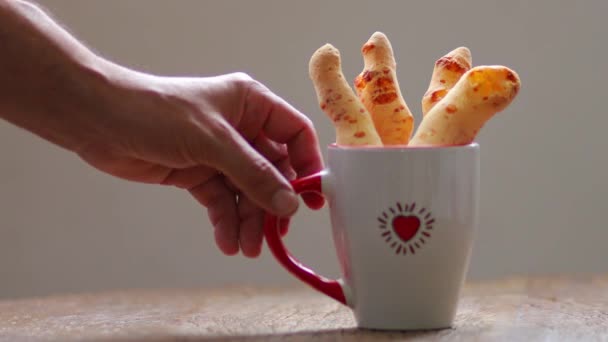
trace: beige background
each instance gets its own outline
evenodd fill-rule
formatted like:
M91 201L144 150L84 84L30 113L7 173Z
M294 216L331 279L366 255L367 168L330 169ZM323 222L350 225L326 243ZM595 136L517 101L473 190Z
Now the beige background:
M165 75L213 75L234 71L247 71L309 115L315 123L323 146L333 141L333 129L319 109L306 70L310 54L323 43L331 42L343 52L345 74L351 79L361 70L360 45L376 30L384 31L392 41L399 64L398 75L407 101L419 119L420 99L427 86L435 58L462 44L472 49L475 64L506 64L519 72L524 85L516 102L484 128L478 140L482 147L481 221L475 244L469 277L488 278L521 273L608 272L607 228L604 215L608 212L608 156L603 149L608 122L606 110L607 46L608 27L602 22L608 10L608 1L590 1L410 1L171 1L151 0L107 1L48 0L41 2L75 34L108 58L138 69ZM158 186L147 186L120 181L91 169L76 157L6 123L0 121L0 297L8 297L129 287L212 286L236 283L289 283L294 281L265 253L259 260L223 256L216 250L204 210L183 192ZM338 273L325 213L299 212L288 240L296 255L329 276Z

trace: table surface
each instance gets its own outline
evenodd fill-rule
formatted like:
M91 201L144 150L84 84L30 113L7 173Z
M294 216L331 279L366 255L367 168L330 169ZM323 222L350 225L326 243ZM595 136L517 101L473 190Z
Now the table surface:
M485 341L489 340L520 341L608 341L608 276L580 276L576 277L530 278L513 278L489 282L468 284L464 290L454 327L450 329L403 333L374 331L357 329L350 311L345 307L307 288L235 288L188 290L135 290L88 294L79 294L38 298L0 301L0 340L12 341L27 340L94 341L296 341L393 341L397 340L444 341Z

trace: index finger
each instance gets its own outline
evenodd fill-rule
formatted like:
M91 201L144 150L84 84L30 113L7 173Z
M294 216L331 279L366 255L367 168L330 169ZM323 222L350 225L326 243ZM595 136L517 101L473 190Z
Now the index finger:
M323 162L316 133L313 124L307 117L281 98L259 83L254 83L251 88L248 95L245 115L261 116L263 120L262 130L267 137L274 141L287 145L290 162L299 177L306 176L319 171L323 168Z

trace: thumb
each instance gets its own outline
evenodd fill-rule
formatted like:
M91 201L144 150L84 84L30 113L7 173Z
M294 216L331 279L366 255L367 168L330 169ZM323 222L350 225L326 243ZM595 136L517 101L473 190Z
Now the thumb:
M237 133L235 138L225 140L221 146L215 167L222 172L249 198L262 208L271 213L280 217L289 217L298 209L298 198L289 183L275 167L264 157L260 154Z

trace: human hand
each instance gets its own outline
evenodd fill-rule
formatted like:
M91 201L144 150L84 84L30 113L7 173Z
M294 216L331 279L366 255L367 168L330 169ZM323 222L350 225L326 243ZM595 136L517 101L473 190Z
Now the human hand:
M72 36L35 5L24 1L0 1L0 34L2 38L2 55L0 59L0 117L45 139L77 153L86 161L98 169L122 178L141 182L174 185L188 190L208 211L219 247L225 254L235 254L241 249L245 255L252 257L260 254L264 209L282 218L293 214L297 207L297 199L287 180L296 176L304 176L322 169L322 161L316 136L310 120L261 84L241 73L205 78L173 78L152 76L124 68L97 55ZM309 203L316 207L322 205L322 198L308 197Z
M249 258L260 254L263 237L262 229L264 210L284 218L293 215L299 203L287 180L317 172L323 167L316 134L310 120L264 86L245 74L239 73L207 78L172 78L154 77L123 70L99 93L102 98L94 126L97 131L75 151L87 162L98 169L121 178L140 182L172 185L188 190L207 210L215 231L216 243L225 254L234 255L240 250Z

